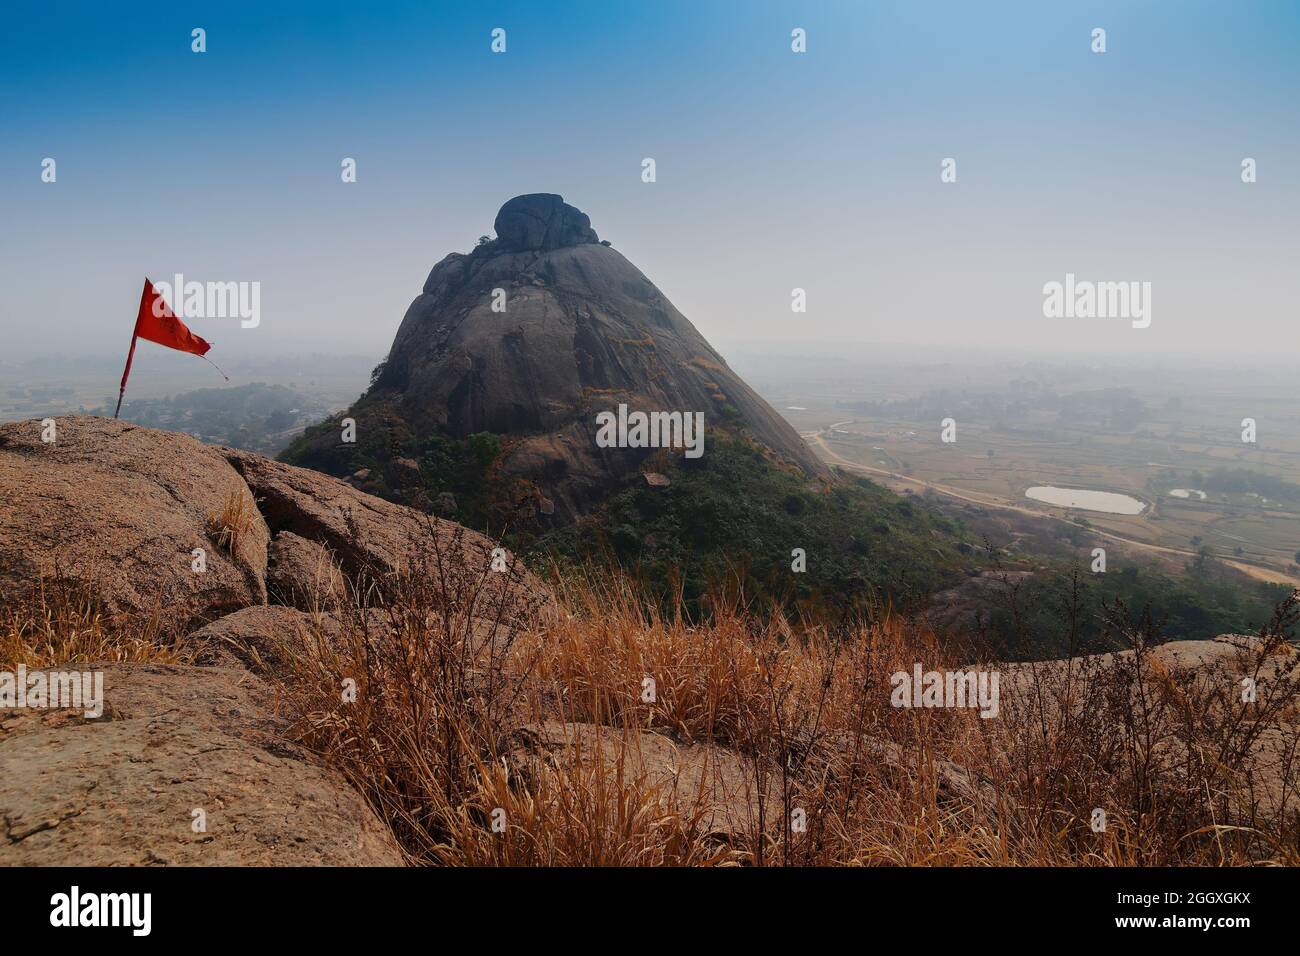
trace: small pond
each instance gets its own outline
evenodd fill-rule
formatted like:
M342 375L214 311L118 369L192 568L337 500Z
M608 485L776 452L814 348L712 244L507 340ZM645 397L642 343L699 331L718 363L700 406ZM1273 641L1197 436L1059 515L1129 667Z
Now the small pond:
M1146 507L1145 503L1128 495L1118 493L1050 486L1033 486L1024 493L1028 498L1061 507L1074 508L1113 514L1134 515L1141 513Z

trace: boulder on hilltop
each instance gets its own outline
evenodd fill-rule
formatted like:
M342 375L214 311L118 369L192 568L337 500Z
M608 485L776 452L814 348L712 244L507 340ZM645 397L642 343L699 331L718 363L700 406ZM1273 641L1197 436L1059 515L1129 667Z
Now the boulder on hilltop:
M181 615L181 624L208 619L266 600L265 574L270 533L247 485L218 450L181 433L159 431L101 417L72 416L55 419L54 441L44 442L41 421L20 421L0 425L0 600L14 601L57 572L98 598L109 613ZM195 561L201 559L205 571L195 572Z
M460 575L484 576L483 602L506 601L505 618L518 624L550 599L545 586L509 556L507 573L489 573L495 542L455 524L365 494L340 481L238 450L205 445L187 436L91 416L57 418L55 441L44 443L40 421L0 424L0 492L6 503L0 514L0 600L13 603L31 595L58 573L114 614L141 616L160 613L183 632L245 607L275 601L302 603L325 586L339 588L334 572L305 557L310 545L321 546L337 559L339 573L381 588L391 579L437 559ZM276 548L275 592L268 595L268 556L274 536L288 533ZM202 550L202 570L197 570L195 551Z
M498 237L498 248L504 251L517 252L534 250L545 251L578 244L599 242L598 236L591 226L589 217L554 194L538 193L515 197L502 206L495 219L494 227Z

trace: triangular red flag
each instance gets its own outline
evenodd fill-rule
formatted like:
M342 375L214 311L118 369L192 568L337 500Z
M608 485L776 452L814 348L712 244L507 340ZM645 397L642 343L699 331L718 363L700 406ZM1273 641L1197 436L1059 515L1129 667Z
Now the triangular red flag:
M164 346L204 357L211 347L210 343L191 332L185 324L177 317L150 280L146 276L132 339L121 382L114 418L118 417L138 338L142 338Z
M193 334L183 322L177 317L150 280L146 277L135 329L135 335L164 346L202 356L212 347L206 340Z

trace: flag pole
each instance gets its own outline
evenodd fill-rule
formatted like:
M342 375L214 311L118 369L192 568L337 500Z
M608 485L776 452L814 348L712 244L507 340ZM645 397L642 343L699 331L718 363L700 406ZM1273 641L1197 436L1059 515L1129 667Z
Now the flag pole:
M138 338L140 317L143 313L144 304L147 300L150 282L146 276L141 301L141 311L138 312L136 324L133 328L133 334L121 381L118 400L114 415L114 419L118 418Z
M125 388L131 365L137 341L137 336L133 334L122 380L120 386L119 395L114 415L114 419L118 419L124 395Z

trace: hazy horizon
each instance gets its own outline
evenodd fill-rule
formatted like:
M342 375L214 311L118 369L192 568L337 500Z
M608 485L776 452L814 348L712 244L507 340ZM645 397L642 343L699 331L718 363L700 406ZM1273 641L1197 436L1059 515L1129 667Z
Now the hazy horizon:
M449 252L469 250L505 200L523 192L555 191L590 215L593 227L644 272L725 356L745 350L816 355L875 349L1120 363L1206 363L1245 369L1296 358L1291 282L1296 246L1300 12L1294 4L1259 3L1224 16L1212 5L1099 3L1064 11L1021 2L978 11L957 3L799 6L767 2L736 9L676 2L650 8L501 4L479 10L313 4L302 16L150 4L112 12L81 4L13 13L0 46L0 203L7 214L0 265L3 358L125 353L143 276L261 283L261 324L245 330L231 319L194 319L190 327L214 343L213 360L319 353L382 355L431 267ZM1121 319L1045 319L1043 286L1072 273L1081 280L1152 283L1150 328ZM52 25L76 7L77 43ZM190 30L207 30L207 52L191 53ZM957 182L940 182L940 162L956 158ZM1241 182L1242 158L1256 159L1258 182ZM807 30L807 53L792 53L790 31ZM490 52L493 28L507 30L507 52ZM1089 49L1094 27L1107 29L1106 53ZM807 313L791 312L792 289L806 289ZM357 182L341 182L342 159L357 160ZM642 158L656 159L656 182L641 182ZM57 160L57 181L41 182L43 158Z

